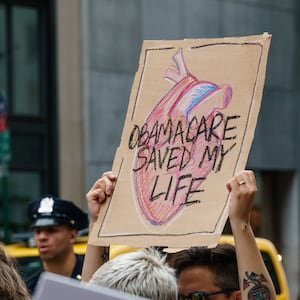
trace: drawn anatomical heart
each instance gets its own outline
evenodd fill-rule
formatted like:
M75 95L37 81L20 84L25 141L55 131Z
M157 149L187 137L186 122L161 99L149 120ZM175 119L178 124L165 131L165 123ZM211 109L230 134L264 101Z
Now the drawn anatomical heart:
M134 178L138 203L146 219L153 225L161 225L168 222L190 203L189 199L192 194L200 191L201 184L214 167L215 160L211 159L200 160L207 148L219 151L222 144L224 123L224 114L220 111L226 108L231 99L232 93L231 87L227 85L219 86L211 82L199 80L187 71L183 56L182 49L179 49L173 57L176 67L172 66L166 70L164 78L172 82L173 86L148 115L145 121L150 133L153 137L142 143L138 149L134 162ZM148 163L144 164L147 156Z

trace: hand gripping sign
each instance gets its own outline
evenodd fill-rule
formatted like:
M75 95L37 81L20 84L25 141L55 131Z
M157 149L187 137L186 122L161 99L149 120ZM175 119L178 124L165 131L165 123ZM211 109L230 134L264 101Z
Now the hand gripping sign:
M142 247L153 245L176 247L185 247L193 245L216 245L227 218L228 193L225 184L235 173L245 167L254 134L262 96L269 47L271 38L268 33L255 36L212 39L203 39L172 41L145 41L141 52L139 68L135 77L120 145L114 158L113 171L118 177L114 193L101 210L97 225L90 238L91 243L101 245L116 243Z

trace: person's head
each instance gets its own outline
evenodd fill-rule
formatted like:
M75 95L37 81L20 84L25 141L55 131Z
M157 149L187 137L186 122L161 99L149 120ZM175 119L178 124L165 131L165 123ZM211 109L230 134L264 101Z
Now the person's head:
M77 236L77 231L88 227L88 215L76 206L73 202L61 199L51 196L44 196L29 204L28 209L28 216L31 222L31 226L34 230L34 234L35 242L39 251L41 259L45 261L49 261L60 258L63 259L67 253L73 252L73 245Z
M216 300L231 299L240 299L241 295L240 291L237 262L235 249L232 245L226 244L218 245L214 248L200 247L192 247L179 253L176 258L175 264L176 274L178 279L178 283L179 299L212 299ZM208 293L207 297L201 296L201 291L204 295ZM194 292L194 296L189 296Z
M25 285L16 268L16 264L15 260L10 257L5 253L4 249L0 244L0 299L11 300L29 300L30 296Z
M177 284L174 269L168 266L165 260L165 256L153 248L150 248L120 255L107 262L96 271L89 282L89 284L111 288L137 296L158 300L172 300L177 299Z

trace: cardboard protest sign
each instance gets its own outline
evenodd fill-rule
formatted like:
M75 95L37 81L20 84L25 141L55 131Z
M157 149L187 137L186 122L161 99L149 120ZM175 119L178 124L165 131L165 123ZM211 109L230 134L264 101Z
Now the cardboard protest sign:
M113 165L113 171L118 177L113 196L106 203L101 211L96 228L92 233L89 242L96 245L123 244L134 246L145 246L156 245L174 247L185 247L195 245L216 245L227 219L228 192L224 184L237 172L245 168L254 134L262 97L271 34L265 33L255 36L207 39L192 39L172 41L144 41L141 52L139 66L133 85L120 145L116 153Z
M44 272L41 276L38 283L36 291L33 296L32 300L64 300L69 299L76 300L80 300L84 299L89 300L132 300L133 298L137 300L146 300L146 298L135 296L112 289L107 288L103 287L91 286L84 282L80 282L74 279L52 273Z

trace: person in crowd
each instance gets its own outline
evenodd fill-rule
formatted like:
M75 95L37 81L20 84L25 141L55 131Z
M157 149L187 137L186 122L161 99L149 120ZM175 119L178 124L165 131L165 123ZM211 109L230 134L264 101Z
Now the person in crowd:
M255 177L253 171L242 171L227 182L226 187L230 193L229 204L229 220L235 243L235 247L227 244L222 245L218 245L214 248L200 247L192 247L177 254L175 262L175 267L178 280L178 288L179 294L178 299L210 299L210 297L214 297L220 300L231 299L253 299L276 300L276 295L272 281L259 251L256 245L255 238L250 224L251 212L257 190Z
M212 299L220 300L227 299L254 299L275 300L276 296L273 284L255 241L255 238L250 223L250 215L257 190L255 177L253 172L249 170L244 170L239 172L227 182L226 187L230 193L229 200L229 219L232 231L235 241L234 251L230 250L231 246L220 246L210 249L203 247L191 248L182 252L177 255L175 266L178 279L178 288L179 294L178 299L201 299L199 300ZM100 179L97 180L86 196L90 217L90 229L92 229L96 221L101 208L101 204L105 202L106 198L112 195L116 177L112 172L105 172ZM223 264L225 275L229 277L224 285L219 282L219 278L216 274L215 262L212 263L208 261L202 265L196 262L190 265L183 263L184 259L184 255L188 255L195 250L200 251L205 257L207 250L210 256L218 256L213 253L225 252L225 256L231 256L236 257L236 261L228 265L228 271ZM87 248L83 269L82 277L83 281L89 281L98 268L103 263L103 259L100 254L105 252L104 247L96 246L89 244ZM236 272L230 272L230 265ZM200 257L199 260L204 259Z
M153 248L143 249L133 252L123 254L118 256L103 264L94 274L88 284L99 286L116 289L123 292L137 296L158 300L172 300L177 299L177 282L174 269L169 266L161 252Z
M81 275L83 263L83 258L75 254L73 247L77 237L78 231L87 228L89 224L87 214L73 203L73 202L55 197L51 195L45 195L29 204L28 209L28 216L31 222L31 226L34 231L34 238L42 264L42 268L25 283L31 294L33 294L40 276L43 271L54 273L76 279L81 280Z
M174 265L178 279L178 285L179 295L178 299L205 299L210 296L218 296L218 299L241 299L241 295L239 282L237 261L235 247L228 244L221 244L213 248L203 247L192 247L177 254Z
M16 264L16 261L5 252L4 247L0 244L0 299L5 300L30 300L31 296L27 290L26 286L18 272Z

